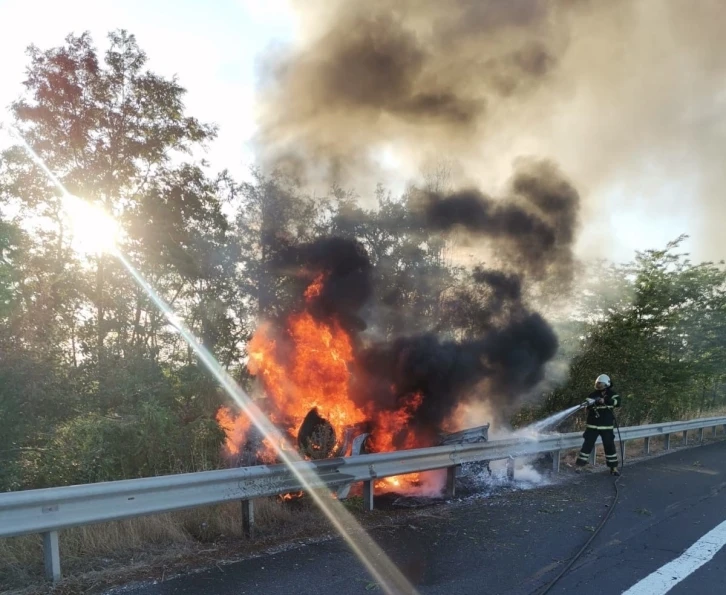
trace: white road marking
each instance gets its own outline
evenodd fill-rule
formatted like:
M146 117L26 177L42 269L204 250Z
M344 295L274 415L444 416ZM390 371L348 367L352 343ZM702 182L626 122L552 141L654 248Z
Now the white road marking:
M663 595L699 568L711 560L726 543L726 521L724 521L699 539L679 557L666 564L625 591L622 595Z

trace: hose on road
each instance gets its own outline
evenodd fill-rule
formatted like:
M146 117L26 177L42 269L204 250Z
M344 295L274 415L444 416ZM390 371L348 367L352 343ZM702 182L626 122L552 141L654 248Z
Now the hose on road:
M619 492L618 483L622 476L622 471L625 463L624 450L624 445L622 441L619 426L614 416L615 427L617 428L621 454L621 475L615 477L613 484L615 495L607 513L588 540L563 569L538 595L546 595L572 567L587 549L590 544L597 536L601 530L605 525L611 516L619 499Z

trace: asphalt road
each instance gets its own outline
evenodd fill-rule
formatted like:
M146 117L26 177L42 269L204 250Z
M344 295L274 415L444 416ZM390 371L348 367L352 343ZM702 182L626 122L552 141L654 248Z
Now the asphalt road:
M565 478L561 484L494 497L448 504L417 511L401 525L373 530L372 535L407 575L420 595L526 595L538 593L584 544L607 511L614 494L611 478L603 472ZM622 593L681 554L726 518L726 442L718 442L626 465L619 485L620 499L610 519L584 555L550 593L555 594L609 595ZM383 592L343 543L332 540L168 580L162 583L123 590L126 595L221 595L264 594L334 595ZM668 592L672 595L726 593L726 547ZM664 591L649 590L647 595L658 595Z

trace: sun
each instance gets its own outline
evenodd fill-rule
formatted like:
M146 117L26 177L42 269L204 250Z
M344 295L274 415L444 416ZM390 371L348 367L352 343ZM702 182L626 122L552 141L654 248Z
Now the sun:
M91 203L73 195L67 194L63 198L63 207L72 227L73 237L73 247L79 252L87 254L96 254L109 253L114 251L120 231L118 223L100 205Z
M50 169L26 140L17 128L13 126L7 128L13 138L20 142L34 162L40 167L61 193L61 203L63 211L70 223L73 233L73 240L72 245L78 252L86 254L98 254L115 252L116 244L121 229L117 222L99 204L90 202L69 193L61 181ZM0 129L4 129L0 122Z

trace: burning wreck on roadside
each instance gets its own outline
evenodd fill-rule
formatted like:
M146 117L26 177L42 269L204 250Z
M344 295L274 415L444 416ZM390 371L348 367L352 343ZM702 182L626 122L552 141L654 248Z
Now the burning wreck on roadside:
M364 246L355 240L333 236L283 250L279 267L307 280L296 305L280 315L262 322L248 344L248 370L256 379L264 398L259 402L269 417L288 437L288 448L296 448L308 460L431 446L455 439L455 433L475 424L460 415L462 406L485 402L493 412L510 406L543 381L546 365L559 349L556 335L544 318L524 304L522 284L530 266L558 264L570 257L562 235L572 238L571 230L554 227L549 221L562 218L562 211L577 209L577 193L561 178L552 183L554 168L541 164L514 178L522 196L530 196L532 205L523 207L522 201L493 200L473 190L445 196L429 193L415 203L420 222L434 234L462 227L488 238L505 242L512 262L527 264L522 270L475 269L471 278L487 290L488 300L479 335L462 339L433 332L400 335L382 339L378 333L369 333L365 315L375 301L373 267ZM226 450L239 466L275 462L274 447L252 429L248 420L222 407L217 416L227 435ZM432 489L430 483L415 475L382 479L376 487L406 493ZM488 425L469 435L460 433L458 439L487 439ZM575 215L563 218L574 226Z

